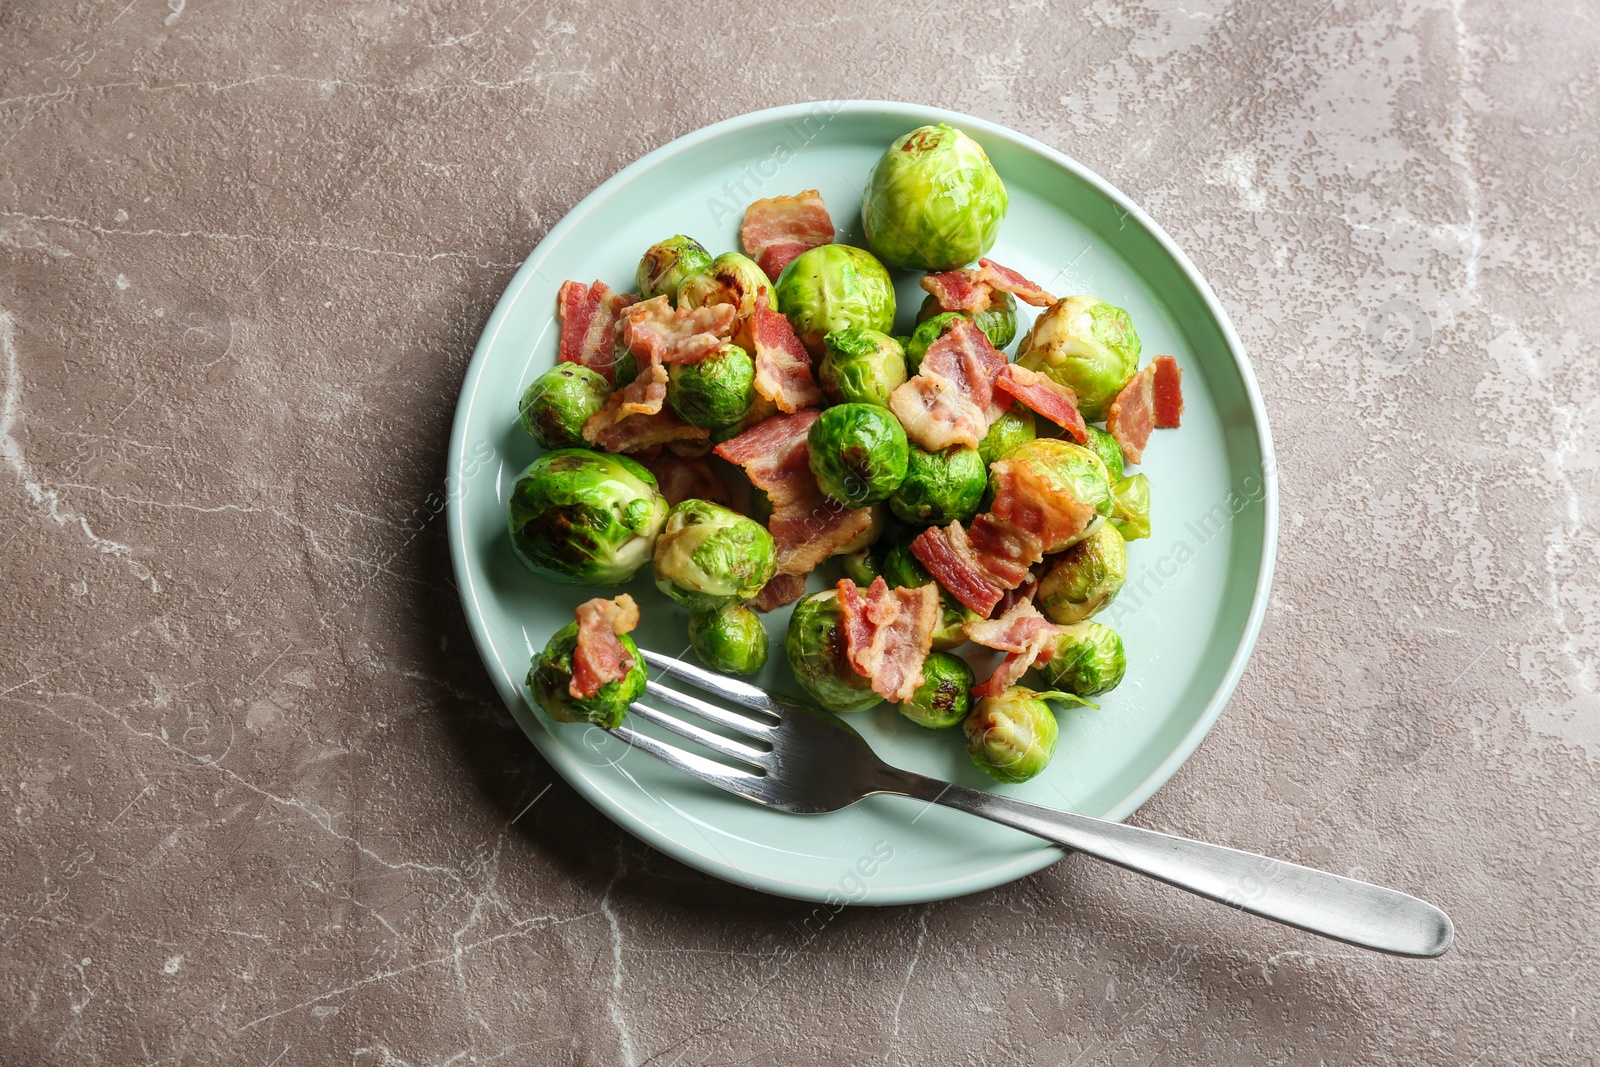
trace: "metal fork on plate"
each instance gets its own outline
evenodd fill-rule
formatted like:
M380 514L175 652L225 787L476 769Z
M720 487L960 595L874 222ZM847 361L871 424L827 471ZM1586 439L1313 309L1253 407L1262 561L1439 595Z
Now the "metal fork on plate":
M1401 956L1438 957L1452 945L1453 926L1446 913L1413 895L1247 852L1054 809L920 775L884 764L856 731L832 714L777 698L756 687L650 651L642 651L649 665L753 711L753 715L730 710L650 679L646 692L738 735L735 739L641 702L633 704L634 714L693 742L729 762L723 762L623 725L610 731L637 748L708 783L755 802L792 814L836 811L873 794L900 795L959 809L1044 838L1241 910L1340 941Z

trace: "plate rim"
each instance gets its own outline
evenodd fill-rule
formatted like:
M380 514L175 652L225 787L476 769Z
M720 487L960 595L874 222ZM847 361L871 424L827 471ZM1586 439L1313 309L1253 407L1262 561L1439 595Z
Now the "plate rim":
M753 872L695 851L611 800L605 791L565 765L571 754L530 729L516 708L522 693L513 681L509 690L492 663L491 642L468 564L461 477L466 464L466 433L490 354L512 308L537 276L542 251L563 239L620 186L665 160L742 129L808 116L825 107L832 118L844 114L903 117L917 125L933 121L974 129L1035 153L1096 190L1138 224L1184 274L1218 327L1244 389L1261 463L1263 521L1261 558L1243 632L1218 686L1195 721L1168 756L1102 817L1119 822L1140 808L1196 751L1230 700L1257 645L1271 593L1279 529L1279 499L1275 451L1266 408L1255 372L1228 314L1195 264L1143 208L1098 174L1052 146L998 123L952 110L902 101L854 99L801 102L753 111L708 124L657 147L613 174L576 203L534 246L502 292L477 341L458 394L446 461L446 514L452 567L477 656L519 727L556 773L617 825L673 859L731 883L787 898L826 903L827 899L812 887ZM856 904L886 906L944 900L1000 886L1048 867L1064 857L1067 850L1044 848L974 876L929 881L871 893Z

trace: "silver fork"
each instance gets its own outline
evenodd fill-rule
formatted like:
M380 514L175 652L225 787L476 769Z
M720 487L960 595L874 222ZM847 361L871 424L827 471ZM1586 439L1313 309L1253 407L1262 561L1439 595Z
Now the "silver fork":
M650 665L758 713L752 716L724 708L649 679L646 692L741 736L736 740L641 702L631 705L634 713L732 762L721 762L623 725L609 731L635 747L703 781L760 804L793 814L835 811L873 794L899 795L956 808L1035 835L1252 914L1350 944L1402 956L1431 958L1443 954L1453 942L1453 923L1443 911L1415 897L1394 890L1251 853L1041 806L917 774L883 763L856 731L834 715L774 697L753 685L642 649Z

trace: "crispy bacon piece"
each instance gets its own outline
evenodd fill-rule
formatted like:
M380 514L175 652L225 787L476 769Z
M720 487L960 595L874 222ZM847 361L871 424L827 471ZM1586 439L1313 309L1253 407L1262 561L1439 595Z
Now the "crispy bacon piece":
M623 317L620 337L637 359L642 372L648 365L695 362L715 352L733 333L737 311L732 305L720 304L691 308L682 307L674 309L668 297L664 295L630 305Z
M1061 631L1040 614L1031 600L1022 600L996 619L970 621L963 626L963 633L974 643L1008 653L989 678L972 689L972 695L979 697L999 695L1016 682L1033 666L1043 666L1055 653Z
M924 680L923 664L930 650L940 613L938 586L931 582L919 587L889 589L883 577L877 577L864 593L848 577L836 583L842 616L846 658L855 672L872 680L872 691L893 702L908 701Z
M834 236L834 225L818 190L807 190L795 195L757 200L747 208L740 233L740 243L746 255L753 259L771 279L776 280L786 265L810 248L832 243Z
M768 307L766 295L758 296L749 326L755 369L754 389L761 396L773 402L780 411L790 413L821 404L823 397L813 375L810 356L786 317Z
M729 504L730 496L726 485L713 471L706 458L685 458L669 451L640 461L657 479L660 491L671 507L687 499L702 499L725 505Z
M595 598L580 605L575 611L578 627L569 692L574 698L585 699L595 696L605 684L624 678L634 665L634 661L617 637L633 630L640 620L639 609L630 595L622 594L614 599Z
M992 304L994 291L1008 292L1027 303L1041 308L1056 303L1055 297L1017 272L986 259L980 259L978 269L969 268L926 274L921 281L922 287L934 296L942 311L963 311L974 314L988 309Z
M688 424L669 409L650 414L632 414L613 421L605 407L584 423L583 434L586 441L609 452L638 453L664 444L681 455L685 445L692 444L701 447L709 438L709 431Z
M565 281L559 289L557 310L560 326L559 361L580 364L598 372L611 384L615 383L614 363L619 321L623 310L638 300L635 295L615 293L597 279L590 287L574 281Z
M806 579L804 575L792 574L777 574L765 585L751 604L756 610L767 612L799 600L804 594Z
M1024 601L1031 601L1036 594L1039 584L1039 576L1034 570L1030 569L1026 577L1018 587L1005 593L994 610L993 615L1003 616Z
M931 527L923 531L911 544L911 551L938 583L968 608L986 617L994 608L1005 592L969 552L963 551L966 546L965 533L957 522L946 528ZM961 549L957 549L956 538L961 540Z
M1033 464L1014 462L1003 459L991 464L990 481L996 492L988 515L1002 526L1020 532L1037 541L1040 554L1029 559L1028 564L1040 562L1043 556L1064 550L1070 542L1085 530L1097 513L1092 506L1057 490ZM1015 588L1025 575L1019 573L1006 587ZM976 518L969 533L977 541L978 527Z
M1119 392L1109 407L1106 422L1107 430L1117 442L1129 463L1136 464L1142 462L1142 454L1154 427L1154 372L1152 364L1139 371Z
M1153 388L1154 410L1154 423L1157 428L1178 428L1184 408L1181 390L1182 370L1172 356L1162 355L1154 358L1151 363L1154 373Z
M993 348L984 332L970 319L961 319L928 348L918 373L891 393L888 406L899 419L913 442L927 451L938 451L956 444L977 447L987 433L990 425L1006 409L994 397L994 381L1006 363L1005 357Z
M1079 444L1086 443L1088 438L1086 425L1078 409L1074 392L1045 375L1014 364L1007 364L1000 372L995 382L996 389L1020 401L1032 410L1060 426Z
M823 495L810 469L807 433L821 413L813 407L771 417L716 447L715 454L743 468L753 485L767 493L773 511L767 527L777 546L777 574L803 576L843 546L860 537L872 526L873 514L871 508L849 509Z

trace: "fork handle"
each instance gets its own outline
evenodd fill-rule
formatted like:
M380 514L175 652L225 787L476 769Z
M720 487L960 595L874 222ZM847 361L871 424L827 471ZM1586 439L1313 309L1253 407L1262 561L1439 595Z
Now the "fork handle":
M1451 945L1454 927L1445 912L1415 897L1383 887L1251 853L1034 804L893 768L884 790L965 811L1035 835L1243 911L1350 944L1402 956L1430 958L1443 954Z

